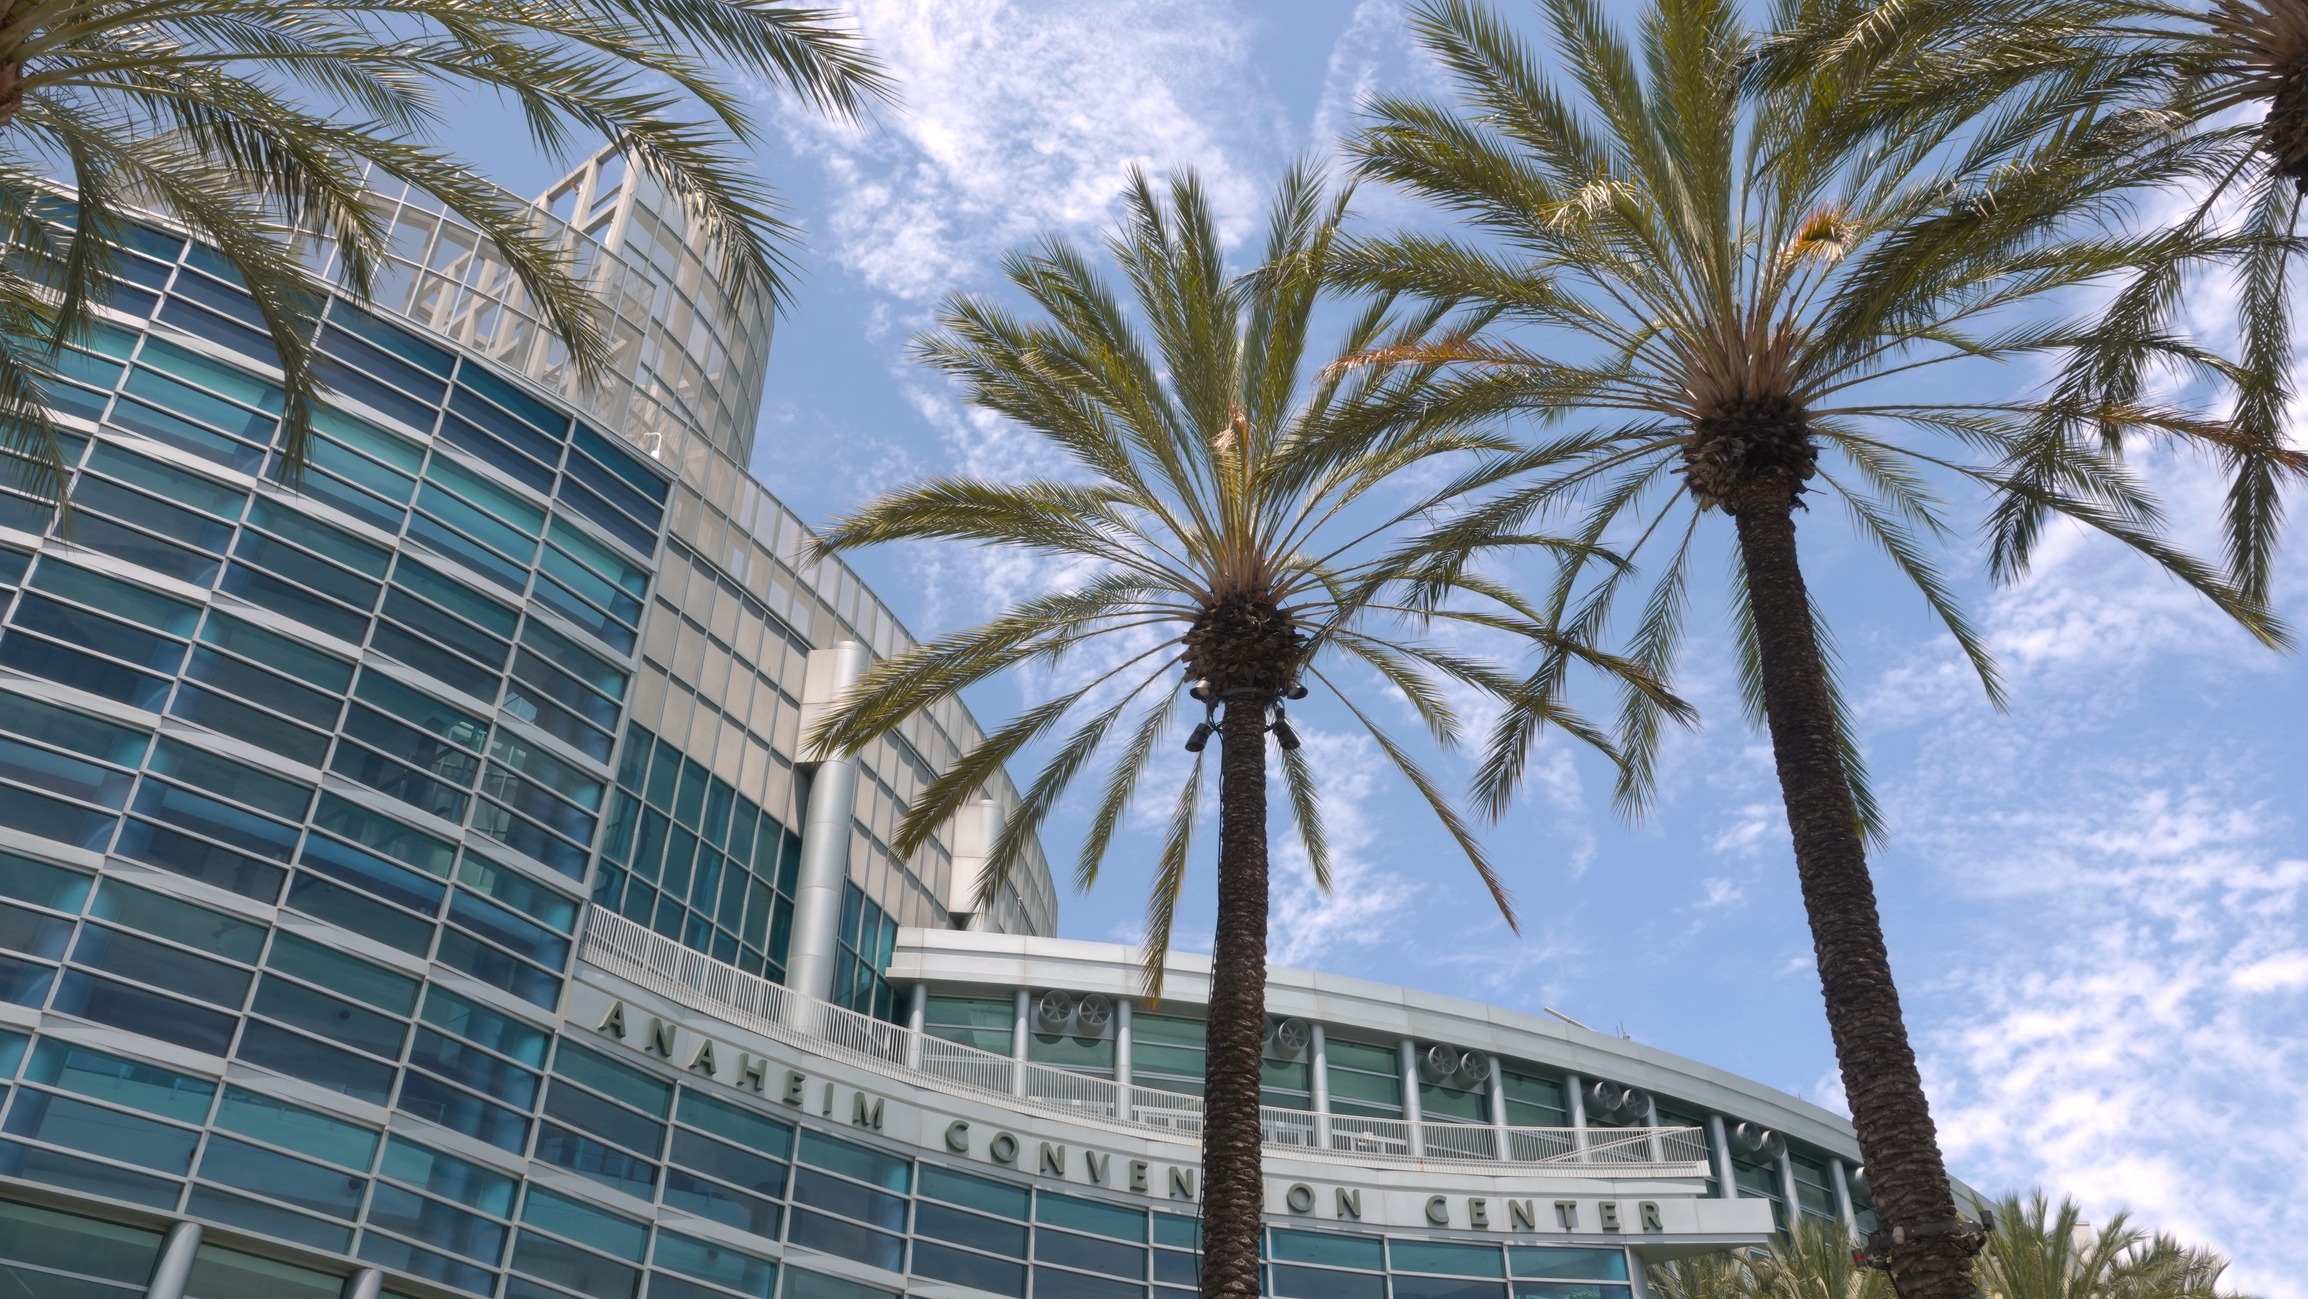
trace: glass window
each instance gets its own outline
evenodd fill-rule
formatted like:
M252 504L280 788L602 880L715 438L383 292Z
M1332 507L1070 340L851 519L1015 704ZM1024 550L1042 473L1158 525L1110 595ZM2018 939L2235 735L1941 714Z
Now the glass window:
M200 608L141 586L137 586L45 555L32 576L31 586L173 635L188 635L199 618Z
M308 1210L348 1219L356 1214L367 1183L365 1178L347 1178L342 1172L268 1150L213 1132L205 1145L198 1173L203 1179L254 1192Z
M42 906L75 913L79 911L94 881L93 876L11 853L0 852L0 893Z
M426 1022L531 1066L542 1068L549 1035L541 1030L434 985L427 990L422 1016Z
M336 1299L344 1285L341 1276L239 1252L212 1244L201 1245L186 1288L187 1299Z
M1516 1246L1509 1249L1511 1269L1513 1276L1577 1280L1627 1281L1629 1277L1627 1256L1623 1250L1537 1247Z
M415 1004L419 981L288 932L279 931L266 963L269 967L328 988L397 1015L409 1015Z
M43 1038L34 1053L26 1079L188 1123L200 1123L206 1118L216 1085L210 1081L51 1038Z
M268 927L134 886L115 878L106 880L97 897L92 914L235 961L253 964L262 948Z
M911 1182L911 1161L806 1129L801 1134L799 1158L802 1162L831 1170L902 1194L909 1190Z
M173 992L198 998L237 1011L246 994L249 976L247 971L99 925L83 926L72 953L74 962Z
M251 509L249 521L283 539L373 578L383 578L391 556L390 552L331 525L267 499L259 499ZM374 601L374 595L365 593L353 602L366 606Z
M1505 1275L1499 1247L1397 1239L1388 1243L1393 1268L1398 1271L1426 1272L1469 1277L1501 1277Z
M522 1211L522 1221L635 1262L641 1261L648 1233L645 1226L532 1184Z
M489 726L481 719L372 670L364 670L354 693L355 697L385 710L436 736L476 752L481 752Z
M1382 1271L1385 1263L1382 1238L1322 1232L1275 1230L1270 1233L1272 1257L1277 1260L1320 1264L1338 1267Z
M446 879L453 869L455 850L447 843L402 823L370 811L332 793L323 793L314 821L314 825Z
M283 394L281 389L251 373L149 334L137 362L192 382L275 415L283 411Z
M389 1139L380 1171L383 1175L501 1218L511 1215L515 1178L395 1135Z
M394 582L501 637L512 637L519 615L509 609L404 554L394 570Z
M233 800L289 820L303 820L315 791L302 784L164 736L154 750L149 768L161 774L176 777Z
M554 1071L659 1118L668 1114L671 1101L672 1085L564 1039L555 1058Z
M149 737L144 732L7 691L0 691L0 733L66 748L105 762L132 766L142 760Z
M485 513L484 517L494 523L483 539L492 541L512 530L528 537L532 554L535 539L542 534L546 517L543 509L448 458L436 455L426 470L426 479L448 489ZM461 516L450 521L462 524L467 518ZM420 501L432 499L428 492Z
M52 1093L23 1089L14 1099L5 1123L6 1132L179 1176L188 1169L199 1133Z
M638 1288L639 1270L618 1264L532 1232L522 1231L515 1249L513 1267L571 1289L591 1299L631 1299ZM507 1299L524 1299L543 1293L517 1283L508 1283Z
M230 1086L217 1110L217 1126L365 1173L377 1148L378 1132L236 1086Z
M1132 1021L1132 1066L1134 1083L1168 1091L1198 1095L1202 1092L1206 1053L1206 1027L1203 1020L1161 1015L1135 1014Z
M790 1157L793 1132L791 1126L715 1099L690 1088L683 1088L678 1115L682 1122L780 1159Z
M303 643L215 610L211 612L201 631L200 639L336 694L342 694L353 676L351 664ZM333 707L325 720L334 720Z
M1334 1113L1395 1118L1403 1115L1399 1048L1332 1038L1327 1041L1329 1085Z
M719 1284L762 1299L768 1299L775 1285L776 1264L717 1244L660 1230L652 1260L657 1266Z
M674 1162L692 1170L765 1195L783 1196L788 1171L784 1164L755 1155L749 1152L678 1128L674 1133L668 1157Z
M565 895L531 881L514 869L500 865L468 849L459 867L458 878L460 882L525 914L566 935L574 931L577 903Z
M794 1268L789 1270L783 1299L901 1299L894 1292L852 1281Z
M133 1287L140 1296L158 1255L161 1233L28 1204L0 1200L0 1260L40 1267L53 1268Z
M1146 1212L1044 1191L1036 1197L1036 1220L1120 1239L1143 1242L1146 1238Z
M365 420L328 406L315 407L312 418L313 427L327 436L412 475L419 471L424 453L420 447Z
M919 1192L923 1196L1022 1221L1027 1217L1029 1194L1025 1188L980 1177L924 1162L920 1167L921 1182Z

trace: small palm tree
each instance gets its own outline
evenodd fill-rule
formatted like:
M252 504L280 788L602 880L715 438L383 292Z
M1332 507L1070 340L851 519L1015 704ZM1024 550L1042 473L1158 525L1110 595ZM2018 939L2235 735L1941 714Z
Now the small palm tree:
M2231 1299L2217 1288L2228 1261L2212 1249L2184 1246L2170 1236L2149 1233L2131 1225L2127 1214L2117 1213L2102 1227L2085 1224L2076 1202L2063 1198L2055 1209L2040 1190L2024 1200L2009 1196L1995 1208L1997 1227L1980 1259L1980 1286L1987 1299Z
M1855 1257L1854 1240L1842 1224L1799 1215L1784 1234L1774 1238L1765 1250L1697 1255L1650 1268L1646 1274L1658 1299L1895 1299L1895 1292L1885 1271L1866 1267Z
M589 287L574 275L573 252L529 207L432 142L453 123L453 97L488 91L517 104L536 144L559 153L584 134L608 138L682 202L696 234L713 242L728 280L778 296L785 270L774 200L729 146L750 139L753 125L718 63L765 76L834 114L853 117L890 91L874 60L824 11L762 0L0 0L0 448L20 484L53 501L60 485L61 455L42 395L56 348L84 328L135 206L165 209L242 276L276 343L286 391L286 458L292 474L302 466L310 406L319 388L312 369L312 314L327 289L298 259L289 236L300 228L337 244L346 290L366 297L388 233L363 198L368 173L405 182L439 199L496 244L583 376L598 372L609 348ZM57 171L69 178L69 202L52 188Z
M1315 776L1284 711L1316 684L1327 688L1440 818L1512 924L1509 899L1472 832L1410 751L1378 723L1359 683L1335 676L1343 664L1370 669L1381 692L1398 693L1443 746L1460 732L1446 686L1490 692L1598 744L1603 738L1560 705L1477 660L1397 633L1434 622L1558 643L1513 597L1476 579L1425 581L1416 599L1400 594L1419 557L1399 545L1425 512L1447 508L1457 488L1403 492L1404 476L1504 452L1497 438L1396 419L1415 402L1425 374L1307 373L1323 265L1345 209L1303 168L1279 187L1262 262L1230 280L1207 196L1191 173L1171 180L1166 197L1140 175L1125 193L1126 219L1107 247L1131 288L1126 306L1078 249L1056 241L1007 260L1008 277L1043 319L1028 321L978 297L955 298L917 355L959 381L973 404L1021 424L1046 442L1051 474L1023 483L944 478L895 491L830 527L826 548L932 537L1014 548L1068 565L1068 585L870 668L808 740L818 751L854 751L934 703L1006 669L1097 656L1084 680L1018 716L958 760L911 805L893 846L910 856L1010 759L1072 717L1080 721L1035 778L995 844L979 888L988 903L1072 782L1113 751L1074 875L1089 887L1181 706L1198 718L1155 871L1144 949L1145 986L1155 996L1205 789L1204 745L1220 737L1216 930L1207 1016L1201 1293L1246 1298L1257 1293L1262 1194L1260 1100L1268 898L1268 741L1275 737L1294 818L1316 880L1327 887L1328 858ZM1400 319L1383 299L1350 316L1341 355L1416 342L1440 317L1431 310ZM1565 643L1560 653L1617 672L1628 665Z
M1522 414L1551 427L1521 453L1522 484L1441 527L1427 540L1436 555L1477 556L1511 544L1548 510L1579 516L1535 612L1586 641L1639 593L1627 654L1647 675L1666 676L1678 656L1699 548L1726 545L1739 664L1750 714L1768 729L1840 1071L1901 1291L1909 1299L1970 1299L1969 1262L1980 1232L1957 1213L1899 1004L1865 855L1876 817L1797 544L1830 505L1917 590L2000 703L1996 666L1933 559L1932 543L1954 536L1948 491L1995 509L2055 513L2122 541L2210 598L2271 644L2284 634L2260 603L2158 536L2153 498L2104 444L2031 438L2045 422L2082 421L2235 450L2226 426L2135 401L2003 397L1990 388L1993 363L2063 353L2082 333L2059 318L2057 294L2117 273L2141 250L2077 222L2126 183L2118 168L2073 164L2133 147L2130 124L2080 121L2057 96L2014 104L1949 102L1894 145L1881 130L1894 96L1861 60L1819 60L1810 75L1753 76L1758 43L1735 0L1654 0L1629 17L1640 39L1623 36L1598 0L1544 0L1552 65L1471 0L1430 0L1413 11L1419 39L1457 82L1463 105L1383 98L1353 148L1363 174L1400 185L1463 217L1478 239L1408 234L1341 247L1333 271L1347 285L1474 306L1497 321L1481 334L1369 353L1366 361L1451 368L1425 413L1438 422ZM1639 807L1647 796L1660 714L1646 692L1632 692L1620 712L1627 753L1621 800ZM1520 781L1528 738L1512 715L1494 737L1476 788L1483 808L1501 810ZM1796 27L1824 0L1780 0L1773 24ZM1996 552L2001 577L2025 568L2025 549Z

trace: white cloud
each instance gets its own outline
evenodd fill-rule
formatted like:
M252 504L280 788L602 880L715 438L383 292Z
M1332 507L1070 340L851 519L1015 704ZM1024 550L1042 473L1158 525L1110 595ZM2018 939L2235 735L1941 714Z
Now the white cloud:
M829 127L802 113L787 114L795 146L818 157L829 173L831 210L819 225L837 259L877 291L920 305L983 273L1002 252L1046 231L1081 234L1104 226L1131 166L1162 172L1186 163L1199 166L1220 213L1242 229L1259 204L1260 186L1233 157L1242 150L1271 154L1281 132L1273 110L1256 88L1246 27L1232 6L1203 0L1121 0L1089 6L1051 0L863 0L852 6L861 29L902 86L904 104L867 131Z
M1326 969L1345 949L1370 946L1398 936L1403 914L1420 892L1419 884L1374 864L1370 855L1379 833L1369 808L1392 769L1368 736L1330 733L1300 726L1305 752L1319 780L1331 887L1326 891L1316 883L1306 851L1295 829L1274 835L1269 960L1277 965ZM1277 769L1272 787L1277 801L1285 798Z

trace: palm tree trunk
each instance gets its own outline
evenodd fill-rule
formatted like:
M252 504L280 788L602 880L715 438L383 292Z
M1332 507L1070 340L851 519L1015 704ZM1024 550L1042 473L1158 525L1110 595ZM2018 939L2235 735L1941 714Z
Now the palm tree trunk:
M1958 1217L1891 971L1854 802L1840 755L1834 714L1799 561L1791 497L1742 507L1734 514L1757 641L1765 711L1835 1049L1878 1216L1885 1228L1905 1227L1907 1242L1891 1250L1894 1282L1903 1299L1973 1299L1969 1250L1951 1230Z
M1259 1080L1264 1039L1268 893L1265 701L1237 698L1227 704L1222 723L1217 921L1208 1009L1203 1151L1201 1293L1202 1299L1254 1299L1259 1293L1258 1263L1263 1194Z

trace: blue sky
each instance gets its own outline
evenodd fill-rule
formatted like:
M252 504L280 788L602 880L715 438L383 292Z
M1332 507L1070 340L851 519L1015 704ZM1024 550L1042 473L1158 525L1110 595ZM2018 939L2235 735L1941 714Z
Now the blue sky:
M2026 585L2001 591L1981 582L1968 536L1953 560L2012 681L2010 713L1994 713L1912 597L1826 516L1805 534L1814 590L1834 621L1893 838L1874 863L1897 970L1954 1172L1986 1190L2044 1186L2224 1249L2249 1292L2300 1299L2297 1245L2308 1233L2308 976L2308 835L2295 812L2308 759L2308 672L2253 645L2164 578L2094 542L2059 535ZM905 361L905 344L947 292L995 289L998 255L1042 232L1089 238L1103 229L1128 166L1200 168L1232 228L1248 236L1272 181L1294 156L1324 156L1370 90L1432 87L1391 0L863 0L850 6L902 85L907 105L864 132L827 127L770 98L763 164L809 233L806 280L775 344L755 472L806 518L822 519L919 474L1030 472L1036 461L1019 435L964 410L946 384ZM1277 862L1275 958L1536 1010L1542 1005L1835 1106L1841 1104L1767 749L1740 718L1719 605L1701 604L1684 683L1707 725L1670 745L1657 814L1635 827L1611 814L1603 772L1572 752L1549 750L1530 796L1487 836L1526 916L1520 938L1490 916L1470 874L1423 812L1329 712L1309 713L1310 747L1331 785L1339 887L1321 897L1287 854ZM974 622L1043 574L948 549L892 548L854 561L919 635ZM1092 894L1064 898L1061 930L1073 938L1134 939L1158 827L1142 822ZM2181 530L2198 536L2218 497L2201 464L2154 463ZM1357 208L1372 225L1429 219L1400 197L1368 189ZM2279 606L2308 624L2308 573L2296 557L2281 570ZM1041 686L1019 681L973 696L982 717L1013 710ZM1054 860L1068 863L1084 809L1070 807L1047 840ZM1206 946L1211 898L1204 877L1180 941ZM541 190L550 167L491 157L517 189ZM2202 314L2216 318L2225 286L2204 285Z

